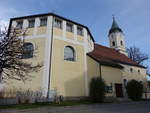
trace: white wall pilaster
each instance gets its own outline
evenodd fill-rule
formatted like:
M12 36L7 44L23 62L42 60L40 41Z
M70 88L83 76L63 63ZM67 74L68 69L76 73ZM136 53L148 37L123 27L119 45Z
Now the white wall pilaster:
M63 25L63 37L61 38L66 39L66 21L63 20L62 27Z
M43 92L43 96L47 97L45 96L47 96L49 81L49 74L51 77L50 73L49 68L50 70L50 58L51 48L51 44L52 30L52 16L48 16L47 21L47 28L46 35L47 33L46 37L45 46L45 51L44 66L43 79L42 88ZM51 83L50 84L51 86Z

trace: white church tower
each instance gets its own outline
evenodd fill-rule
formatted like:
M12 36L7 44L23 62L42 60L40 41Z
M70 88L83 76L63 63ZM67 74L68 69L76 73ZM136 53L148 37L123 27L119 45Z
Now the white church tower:
M123 54L127 55L125 43L124 36L122 29L120 28L119 27L115 19L115 17L113 17L113 21L110 31L109 29L109 33L108 37L109 35L109 40L110 48L112 48Z

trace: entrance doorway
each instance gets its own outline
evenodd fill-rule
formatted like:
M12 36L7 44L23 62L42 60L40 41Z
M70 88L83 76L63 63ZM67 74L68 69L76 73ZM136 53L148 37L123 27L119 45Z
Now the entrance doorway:
M116 96L117 97L123 97L123 93L122 84L115 84Z

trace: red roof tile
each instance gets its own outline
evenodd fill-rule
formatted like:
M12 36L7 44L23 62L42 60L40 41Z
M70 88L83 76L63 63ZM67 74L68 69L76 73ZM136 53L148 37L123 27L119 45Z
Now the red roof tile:
M118 64L125 64L129 65L136 66L144 68L144 67L138 64L131 59L129 58L125 55L121 53L120 53L117 51L111 48L106 47L98 44L94 44L94 50L92 52L88 53L89 56L98 61L102 64L107 65L109 65L117 67L121 66Z

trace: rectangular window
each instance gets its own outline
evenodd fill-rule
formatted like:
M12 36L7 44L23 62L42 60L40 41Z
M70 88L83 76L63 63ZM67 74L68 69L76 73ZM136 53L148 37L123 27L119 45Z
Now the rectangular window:
M112 93L113 92L112 87L113 86L106 86L105 89L106 93Z
M43 17L45 18L41 18L40 21L40 26L47 26L47 17Z
M21 29L22 29L23 25L23 21L17 21L17 25L16 28Z
M130 68L130 72L133 72L133 68Z
M58 28L62 29L62 21L59 19L55 19L54 25L57 29Z
M67 31L69 32L73 32L73 25L69 23L67 23L66 28Z
M28 20L29 22L29 26L27 27L32 28L33 28L35 23L35 19Z
M77 34L81 36L83 36L83 28L79 27L77 27Z

